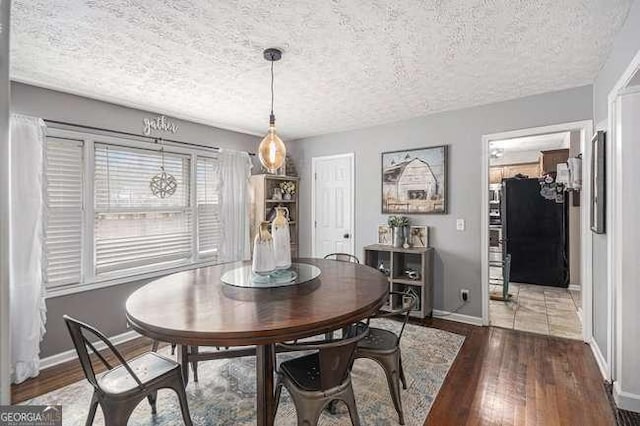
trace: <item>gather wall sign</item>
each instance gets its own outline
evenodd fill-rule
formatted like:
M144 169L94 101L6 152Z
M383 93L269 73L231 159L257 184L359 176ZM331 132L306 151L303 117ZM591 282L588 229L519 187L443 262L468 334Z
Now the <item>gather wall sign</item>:
M149 136L152 131L164 132L171 133L175 134L178 129L178 125L174 122L170 120L164 115L159 115L152 118L143 118L143 135Z

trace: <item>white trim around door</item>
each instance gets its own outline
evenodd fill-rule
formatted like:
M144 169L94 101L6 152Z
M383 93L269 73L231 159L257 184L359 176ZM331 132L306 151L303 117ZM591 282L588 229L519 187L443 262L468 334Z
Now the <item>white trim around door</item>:
M311 193L311 251L312 257L316 257L316 201L316 174L317 162L323 160L328 160L342 158L347 158L350 160L351 176L351 208L350 227L351 231L350 242L350 248L351 250L349 254L356 255L355 250L355 209L356 205L355 200L355 153L343 153L345 154L340 154L324 156L312 157L312 169L311 180L312 184Z
M606 207L606 228L608 255L608 264L607 276L609 295L608 314L608 346L607 355L609 359L609 375L607 379L613 381L613 393L614 399L620 408L636 411L640 411L640 394L629 393L624 390L620 382L623 363L623 346L632 344L633 337L623 335L623 328L629 329L629 321L635 328L635 318L622 311L621 307L623 298L630 296L624 293L622 277L628 276L634 272L625 272L625 267L631 268L623 263L623 238L624 232L623 213L623 181L629 178L623 169L623 159L621 109L621 97L637 90L628 88L631 81L640 71L640 50L632 59L608 95L608 125L601 130L608 130L606 141L606 192L607 196Z
M590 142L593 134L593 123L590 119L585 121L573 122L490 134L482 136L482 152L481 163L482 176L481 183L482 205L482 233L481 237L482 267L482 317L484 325L489 325L489 178L489 145L491 141L517 138L528 136L571 131L581 131L581 151L583 155L583 169L581 197L581 245L582 317L583 339L586 343L592 341L592 242L589 217L588 198L590 191L591 176L590 163L591 146Z

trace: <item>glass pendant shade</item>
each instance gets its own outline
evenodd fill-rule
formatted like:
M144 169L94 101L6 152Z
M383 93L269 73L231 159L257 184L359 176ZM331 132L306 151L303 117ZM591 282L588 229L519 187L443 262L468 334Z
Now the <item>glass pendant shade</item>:
M276 132L275 123L272 122L269 127L268 133L261 142L258 149L259 158L263 166L272 173L273 173L284 164L286 156L286 148L284 143L278 136Z

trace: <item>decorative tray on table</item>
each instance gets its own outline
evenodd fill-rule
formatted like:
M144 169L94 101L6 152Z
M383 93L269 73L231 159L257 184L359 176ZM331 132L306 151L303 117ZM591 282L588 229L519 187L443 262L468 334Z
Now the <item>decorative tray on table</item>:
M291 268L284 270L277 270L268 275L259 275L252 272L251 265L244 265L225 272L221 278L223 283L231 286L251 288L268 288L288 286L299 284L310 281L316 278L320 275L320 269L313 265L301 263L292 263Z

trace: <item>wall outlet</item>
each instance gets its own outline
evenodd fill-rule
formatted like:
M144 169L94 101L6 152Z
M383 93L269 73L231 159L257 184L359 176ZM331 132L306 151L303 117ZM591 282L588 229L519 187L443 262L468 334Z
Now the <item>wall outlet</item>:
M460 297L463 302L467 302L469 299L469 290L467 289L461 289L460 292Z
M465 229L465 220L463 219L457 219L456 222L456 229L459 231L464 231Z

